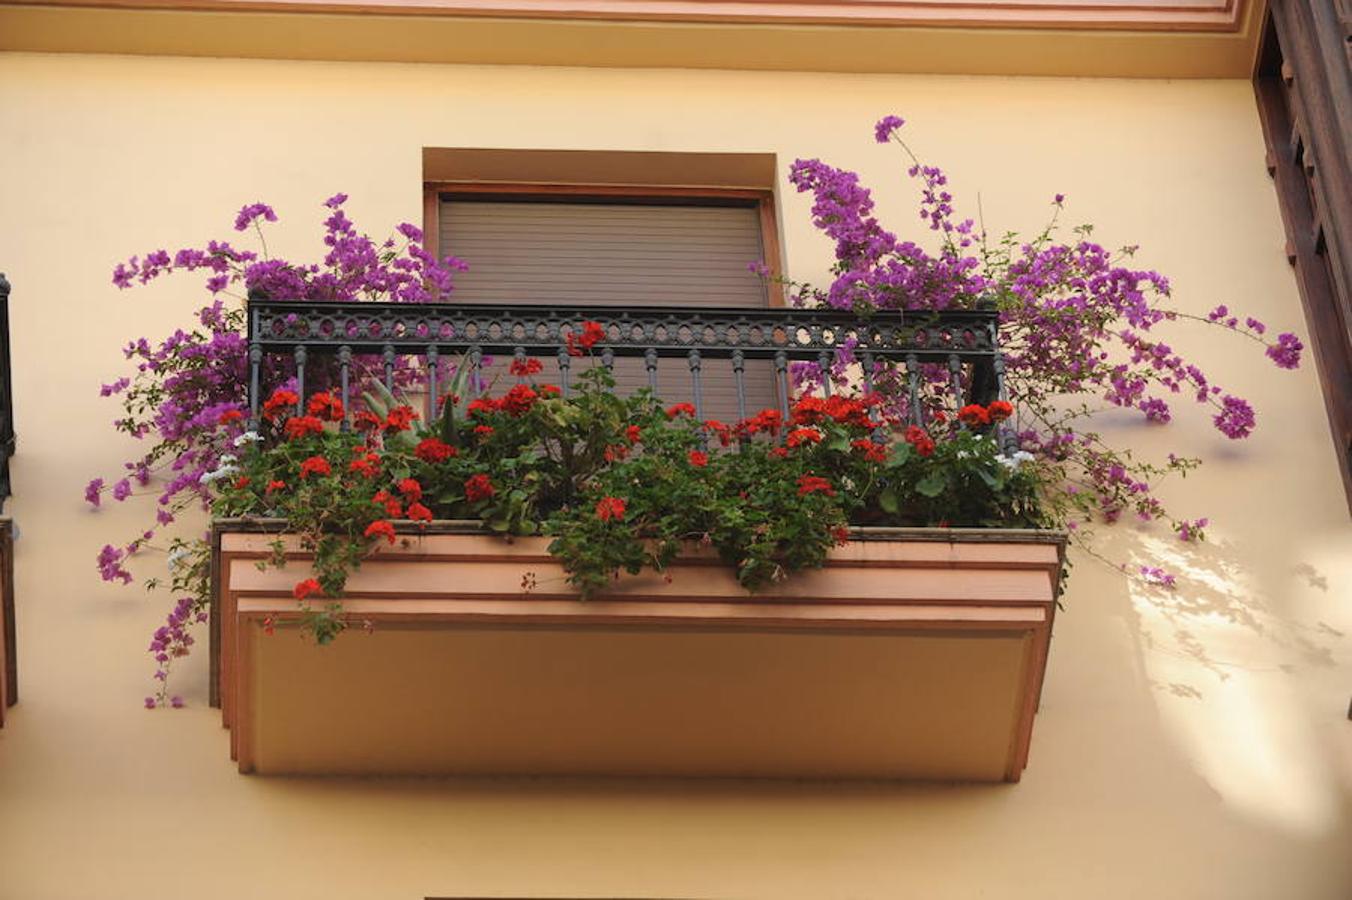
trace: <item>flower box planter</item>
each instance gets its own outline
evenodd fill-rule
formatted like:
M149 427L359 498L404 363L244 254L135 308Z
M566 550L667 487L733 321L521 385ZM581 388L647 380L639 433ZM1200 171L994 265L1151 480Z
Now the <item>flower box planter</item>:
M820 570L798 574L750 597L718 558L694 549L663 575L625 576L597 600L577 601L542 538L504 540L462 523L436 523L377 550L351 578L343 606L353 626L328 647L301 638L291 587L309 571L295 536L282 536L290 561L284 570L258 567L273 551L267 522L218 521L214 527L213 684L240 771L283 774L563 774L1018 780L1025 764L1047 657L1065 536L1031 531L900 529L859 530Z
M13 562L13 532L11 520L0 518L0 727L4 726L6 709L16 703L18 698L17 681Z

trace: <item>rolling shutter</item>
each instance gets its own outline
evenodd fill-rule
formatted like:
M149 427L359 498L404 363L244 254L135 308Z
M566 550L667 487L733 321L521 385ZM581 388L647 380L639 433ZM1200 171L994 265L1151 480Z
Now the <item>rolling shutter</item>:
M754 203L727 205L599 200L486 199L443 195L440 205L440 251L466 261L470 270L457 276L453 301L618 306L766 306L766 285L746 267L764 258L759 209ZM702 372L705 417L735 421L737 404L729 362L711 359ZM667 403L691 400L690 376L684 361L665 358L659 367L659 392ZM747 407L750 414L775 403L770 364L754 360L747 365ZM615 365L620 391L632 391L649 383L641 359L620 359ZM557 378L556 364L546 360L546 377Z

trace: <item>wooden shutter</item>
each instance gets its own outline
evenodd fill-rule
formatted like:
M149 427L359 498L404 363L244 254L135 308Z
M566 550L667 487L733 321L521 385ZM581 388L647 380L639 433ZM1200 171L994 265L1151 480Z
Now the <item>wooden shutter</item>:
M759 206L753 201L730 203L664 203L657 200L498 198L443 194L440 203L440 251L466 261L470 270L457 276L453 301L620 306L756 307L769 302L765 285L747 266L764 258ZM738 406L729 361L708 360L702 373L705 417L735 421ZM691 379L685 361L665 358L659 366L659 392L668 403L692 400ZM774 405L773 374L767 362L747 363L747 412ZM627 392L649 384L641 359L620 359L615 372L621 390ZM546 360L546 376L557 377L557 368Z

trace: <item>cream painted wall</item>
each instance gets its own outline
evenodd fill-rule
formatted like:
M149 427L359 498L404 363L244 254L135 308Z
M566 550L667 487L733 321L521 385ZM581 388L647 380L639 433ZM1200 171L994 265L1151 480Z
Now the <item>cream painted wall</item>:
M1168 429L1108 423L1143 452L1206 453L1214 462L1165 493L1182 511L1213 517L1212 543L1186 555L1167 535L1127 527L1102 535L1103 552L1130 560L1164 559L1187 575L1175 596L1140 590L1078 553L1024 781L1012 786L506 780L288 780L236 775L217 713L206 707L204 653L176 676L190 709L150 713L139 709L153 667L142 650L167 603L99 582L92 560L104 541L129 538L152 507L148 497L94 514L80 500L86 479L114 473L132 448L107 427L117 410L97 389L124 371L119 348L129 338L170 332L201 299L190 277L120 294L108 283L112 264L134 253L227 235L235 209L260 198L276 206L275 253L317 254L321 200L342 189L359 224L372 231L419 217L422 146L776 152L782 173L794 156L819 156L863 172L894 228L912 228L914 206L894 152L872 143L871 124L881 113L900 111L916 149L948 169L961 206L974 212L978 192L991 230L1037 227L1055 191L1068 194L1072 221L1094 220L1105 244L1142 243L1141 260L1171 275L1180 307L1201 313L1219 301L1305 334L1248 84L457 67L23 55L0 56L0 267L10 275L19 452L15 463L21 700L0 735L0 898L242 897L419 898L426 895L763 897L1344 898L1352 895L1352 724L1344 719L1352 678L1352 533L1312 368L1283 374L1238 340L1184 328L1173 342L1203 358L1217 381L1255 401L1261 428L1248 443L1228 444L1198 410L1183 408ZM830 247L807 226L807 203L790 191L780 211L793 276L821 277Z

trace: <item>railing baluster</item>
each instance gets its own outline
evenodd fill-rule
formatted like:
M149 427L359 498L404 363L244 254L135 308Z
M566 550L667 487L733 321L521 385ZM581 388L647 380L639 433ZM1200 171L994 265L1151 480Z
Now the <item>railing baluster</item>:
M909 418L912 424L923 425L920 407L919 390L919 364L917 358L914 354L908 354L905 361L908 389Z
M961 381L961 360L957 354L951 354L948 359L951 387L953 393L955 404L955 410L960 409L964 405Z
M307 353L305 345L301 344L296 346L294 352L295 366L296 364L297 392L298 400L296 410L296 416L304 416L305 404L305 372Z
M340 368L340 400L342 405L343 413L340 429L345 432L351 429L350 395L350 370L352 354L351 348L346 344L339 348L338 356Z
M780 411L786 423L789 417L789 409L788 360L786 351L780 350L774 355L774 365L776 385Z
M562 392L562 396L567 399L570 395L570 381L571 357L565 348L561 346L558 350L557 355L560 372L560 385Z
M251 338L249 353L250 369L250 378L249 397L250 413L249 426L250 430L257 431L260 425L259 409L260 405L261 376L260 374L264 351L256 332Z
M864 351L860 357L863 370L863 380L866 394L871 394L873 391L873 373L875 362L872 352L868 351Z
M613 373L614 367L615 355L613 349L609 347L603 348L601 357L602 365L609 371Z
M384 369L384 380L386 388L392 393L394 388L394 377L393 373L395 358L395 350L392 345L386 344L383 348L382 352Z
M832 394L831 377L831 355L824 351L818 354L817 362L821 375L824 396L829 398Z
M525 348L521 346L516 346L513 352L513 358L516 363L523 364L527 361L527 354ZM516 377L517 383L520 384L525 382L525 376L519 373Z
M657 372L658 362L658 354L655 348L649 348L645 351L644 358L649 386L656 398L658 388Z
M701 378L702 358L699 349L691 349L687 356L691 374L694 404L696 412L696 418L703 421L703 404Z
M467 380L467 389L469 398L474 399L479 395L481 384L482 352L480 346L476 345L470 348L468 353L470 370Z
M745 421L747 417L745 380L745 355L740 349L733 351L731 359L735 383L737 404L738 422Z
M425 421L429 426L439 417L438 378L439 354L438 346L434 344L428 347L426 353L426 364L428 379L426 410L426 417Z

